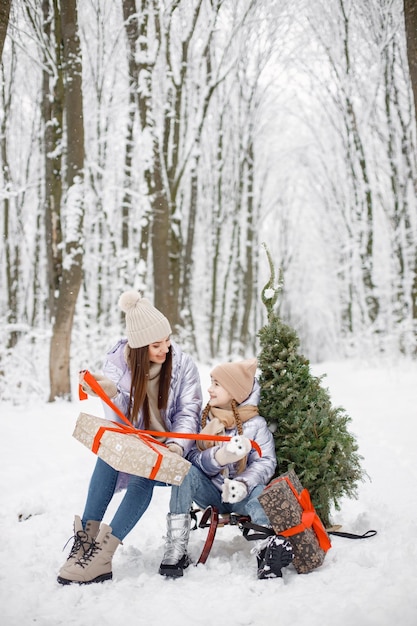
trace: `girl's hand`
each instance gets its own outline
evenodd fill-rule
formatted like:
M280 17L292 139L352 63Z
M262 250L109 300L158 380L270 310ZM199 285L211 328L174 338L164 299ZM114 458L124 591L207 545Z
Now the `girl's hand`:
M245 498L246 498L248 494L246 485L242 482L238 480L233 480L226 478L222 487L222 501L226 503L232 503L239 502Z
M232 463L235 463L245 457L251 451L251 444L249 439L240 435L236 435L231 440L221 447L219 449L215 454L215 459L220 465L225 466Z

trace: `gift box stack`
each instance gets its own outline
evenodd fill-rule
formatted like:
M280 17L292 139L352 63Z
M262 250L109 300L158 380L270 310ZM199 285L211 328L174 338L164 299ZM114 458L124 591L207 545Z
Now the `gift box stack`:
M322 523L312 505L308 491L304 489L296 473L292 470L270 482L258 498L268 517L275 532L287 537L292 546L294 555L293 564L298 573L307 573L322 565L327 551L331 546L329 538Z
M174 485L180 485L188 472L191 464L179 455L169 451L167 447L152 438L130 432L124 425L84 413L80 413L73 433L74 437L88 448L94 451L97 445L97 455L116 470L168 483ZM97 436L101 428L103 431L97 444ZM115 429L120 432L115 432L110 429Z

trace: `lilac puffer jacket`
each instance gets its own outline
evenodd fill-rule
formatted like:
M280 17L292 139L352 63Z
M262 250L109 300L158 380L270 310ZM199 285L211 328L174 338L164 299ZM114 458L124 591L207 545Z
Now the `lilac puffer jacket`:
M198 432L202 401L201 385L197 366L191 357L182 351L178 345L171 340L172 362L172 374L167 409L162 413L167 431L194 433ZM103 374L113 381L116 385L118 392L117 396L111 401L126 415L128 410L131 380L131 373L125 358L125 349L128 339L121 339L107 354L103 366ZM195 442L191 439L168 438L165 443L176 442L184 448L184 457ZM104 410L107 418L118 422L122 421L111 408L104 404ZM137 428L144 429L142 413L140 411Z
M237 476L238 463L227 465L228 477L232 479L236 478L246 484L249 493L258 485L266 485L273 476L277 463L273 436L267 425L264 417L257 415L242 424L244 436L256 442L261 447L262 458L253 447L248 456L246 469ZM216 461L215 455L220 447L216 445L201 451L194 445L186 458L207 475L220 491L224 482L223 467ZM257 406L259 402L260 392L259 382L255 379L254 387L249 398L242 403ZM238 434L237 428L225 430L225 435L232 437Z

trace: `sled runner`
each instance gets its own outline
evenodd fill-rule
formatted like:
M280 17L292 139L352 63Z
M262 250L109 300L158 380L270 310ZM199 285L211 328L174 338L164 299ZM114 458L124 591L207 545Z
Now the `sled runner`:
M220 514L215 506L208 506L202 513L201 519L198 523L198 528L208 528L208 533L202 550L196 564L204 564L207 560L213 545L217 529L229 525L238 526L244 537L248 540L264 539L268 536L275 534L273 530L269 528L257 525L251 522L250 516L236 513L224 514ZM201 509L192 509L191 514L196 524L194 528L197 529L197 514Z
M262 539L275 534L273 529L252 523L250 516L236 513L224 514L220 514L217 508L213 506L208 506L202 513L200 521L198 522L197 514L201 512L201 509L192 509L190 513L195 523L193 530L199 528L208 529L206 540L196 564L205 564L212 548L218 528L221 528L227 525L237 526L241 531L246 540L251 541ZM372 537L377 534L377 530L369 530L362 534L362 535L341 531L341 525L336 525L326 530L328 535L337 536L350 539L364 539Z

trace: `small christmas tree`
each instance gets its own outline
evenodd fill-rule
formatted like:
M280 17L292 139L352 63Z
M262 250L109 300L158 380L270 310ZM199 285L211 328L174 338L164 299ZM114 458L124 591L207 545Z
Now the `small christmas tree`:
M313 504L325 526L331 525L330 512L333 504L338 511L340 499L344 496L356 498L358 482L364 480L366 474L361 468L361 459L355 437L347 431L347 426L351 419L341 407L332 407L328 391L322 385L323 376L317 378L311 374L308 360L298 353L299 341L295 331L281 321L273 310L282 286L282 276L275 287L275 271L269 252L265 247L271 272L270 280L262 291L262 300L268 311L268 323L259 332L261 348L259 359L261 393L260 412L266 419L274 437L278 464L276 476L294 469L303 485L310 493Z

